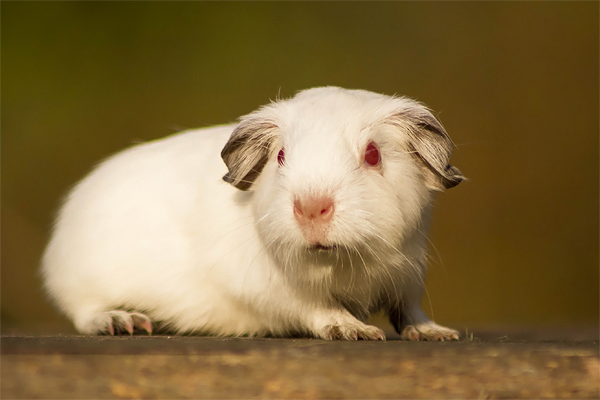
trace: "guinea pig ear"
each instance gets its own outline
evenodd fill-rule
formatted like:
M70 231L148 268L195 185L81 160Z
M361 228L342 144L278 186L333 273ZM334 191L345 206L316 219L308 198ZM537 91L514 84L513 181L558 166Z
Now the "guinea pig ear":
M269 157L270 148L275 136L277 125L267 120L252 116L241 119L240 123L234 130L230 138L221 152L221 156L229 171L223 176L223 180L231 184L241 190L248 190L262 171Z
M452 141L441 124L424 105L409 100L405 105L390 115L385 122L399 128L409 136L410 145L414 151L415 155L427 170L427 183L430 189L439 191L457 186L465 178L459 169L449 164L449 160L454 146Z

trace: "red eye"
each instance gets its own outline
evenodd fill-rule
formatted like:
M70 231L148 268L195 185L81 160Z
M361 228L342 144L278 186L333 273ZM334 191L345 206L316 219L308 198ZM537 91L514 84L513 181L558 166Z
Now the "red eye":
M379 151L374 142L370 142L367 147L366 150L364 160L365 165L368 166L373 167L378 165L381 161L381 157Z
M285 160L285 158L284 149L282 148L279 152L277 158L279 165L282 166L284 164Z

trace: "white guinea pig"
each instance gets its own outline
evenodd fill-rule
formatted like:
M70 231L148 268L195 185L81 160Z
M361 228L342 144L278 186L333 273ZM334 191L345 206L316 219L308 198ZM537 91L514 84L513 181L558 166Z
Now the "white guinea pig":
M427 236L433 192L458 185L464 176L448 163L453 145L445 130L427 108L413 100L333 87L304 90L291 99L275 101L240 119L238 124L189 131L132 147L106 160L73 188L60 212L42 261L41 271L48 294L82 334L130 333L161 328L172 332L227 336L277 336L304 335L322 339L385 340L383 331L365 323L370 315L383 308L402 337L411 340L457 340L459 332L434 324L420 308L426 265Z

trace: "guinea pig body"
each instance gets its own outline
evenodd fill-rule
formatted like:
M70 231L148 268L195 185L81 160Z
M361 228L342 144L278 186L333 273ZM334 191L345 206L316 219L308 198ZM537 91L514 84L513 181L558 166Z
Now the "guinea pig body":
M459 171L448 164L453 145L441 125L423 105L405 98L395 98L364 91L328 87L306 90L289 100L277 101L241 118L239 124L189 131L130 148L104 161L72 190L59 214L41 265L45 288L53 300L82 333L124 333L161 326L175 332L231 336L304 335L327 339L385 339L382 330L364 323L371 314L383 308L402 337L412 340L458 340L458 332L432 323L420 308L427 253L427 236L433 192L458 184L463 178Z

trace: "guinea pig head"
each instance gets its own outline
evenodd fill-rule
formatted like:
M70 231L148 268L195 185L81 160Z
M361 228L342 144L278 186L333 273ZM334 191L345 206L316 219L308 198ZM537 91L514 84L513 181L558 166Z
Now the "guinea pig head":
M288 260L298 259L304 253L330 251L340 254L365 251L374 254L386 249L395 249L403 239L420 228L423 217L431 201L432 192L455 186L463 179L461 172L448 163L453 145L443 127L425 107L409 99L386 96L364 91L328 87L306 90L289 100L274 102L243 118L221 153L229 171L223 178L240 190L253 190L252 204L258 231L267 248Z

